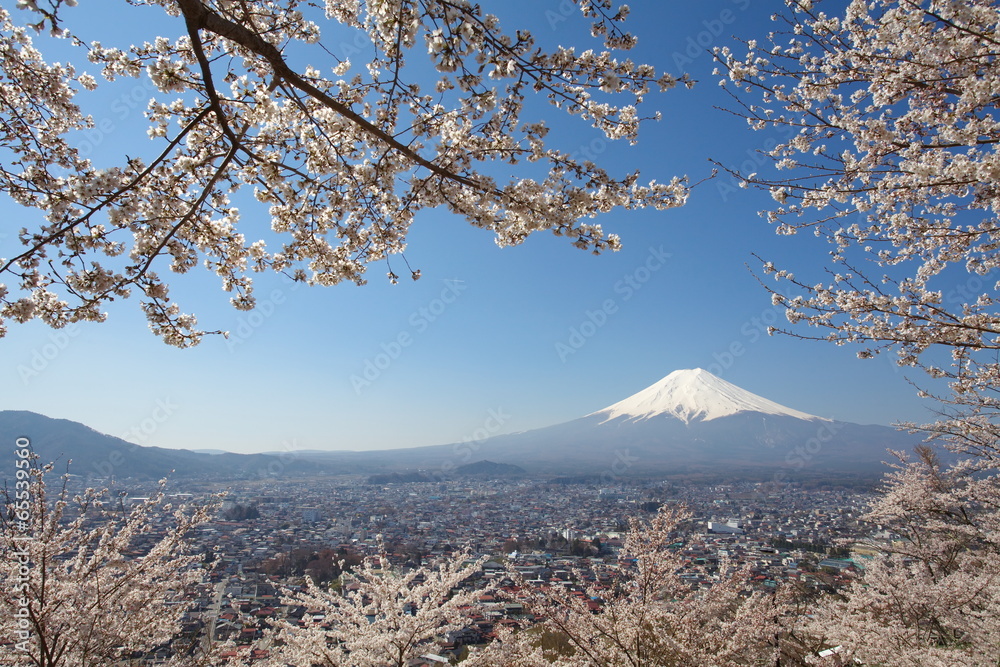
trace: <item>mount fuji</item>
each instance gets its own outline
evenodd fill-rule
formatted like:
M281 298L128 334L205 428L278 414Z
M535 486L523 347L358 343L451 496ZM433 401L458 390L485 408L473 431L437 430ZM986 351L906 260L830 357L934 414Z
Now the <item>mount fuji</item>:
M729 474L742 472L758 476L780 472L784 475L841 473L870 474L886 471L883 462L892 458L886 449L910 450L921 438L885 426L856 424L827 419L787 407L749 392L702 369L676 370L654 384L610 406L568 422L529 431L446 445L354 454L343 460L387 467L418 467L428 473L447 473L463 464L482 459L520 466L530 473L611 475L615 477L672 474ZM330 452L331 458L347 452Z
M674 417L688 424L695 422L704 422L745 412L754 412L766 415L784 416L805 420L819 420L820 418L782 406L736 386L702 369L677 370L649 387L617 403L587 416L605 416L603 423L620 418L636 421L646 420L660 416Z

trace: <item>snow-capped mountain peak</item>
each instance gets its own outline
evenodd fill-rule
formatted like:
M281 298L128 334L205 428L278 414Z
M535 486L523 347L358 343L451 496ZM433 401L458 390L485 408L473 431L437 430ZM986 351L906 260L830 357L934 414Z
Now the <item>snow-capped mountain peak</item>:
M622 417L638 421L661 415L673 416L687 423L711 420L743 412L752 412L793 417L798 419L817 420L821 418L786 407L747 391L702 369L698 368L674 371L656 383L621 401L588 416L604 416L606 421Z

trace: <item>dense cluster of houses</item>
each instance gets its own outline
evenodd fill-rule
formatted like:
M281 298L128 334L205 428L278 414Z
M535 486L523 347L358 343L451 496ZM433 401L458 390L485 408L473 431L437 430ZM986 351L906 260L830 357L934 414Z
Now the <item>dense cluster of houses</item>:
M692 586L710 586L717 575L719 560L749 567L754 586L773 587L784 581L795 581L808 590L833 590L862 568L865 551L856 545L879 531L861 520L869 495L842 488L801 488L789 484L778 491L759 484L747 483L699 486L640 481L613 488L520 479L371 485L361 477L291 481L256 482L231 487L217 520L203 527L196 539L214 562L210 581L191 594L192 607L175 647L223 643L248 663L267 654L264 632L278 616L294 623L323 621L316 610L282 604L282 590L301 586L304 574L319 575L323 560L351 557L357 560L385 552L397 567L432 566L461 548L488 557L481 577L468 580L471 587L492 579L501 584L496 594L483 594L466 613L466 626L448 636L442 650L419 659L427 667L457 658L491 639L500 625L523 627L536 621L527 602L529 592L516 587L506 568L513 568L527 587L563 586L599 614L602 598L585 594L585 587L609 585L631 565L621 549L630 517L649 517L661 503L683 505L691 514L678 528L676 550L690 567L682 574ZM171 649L136 658L136 664L157 664Z

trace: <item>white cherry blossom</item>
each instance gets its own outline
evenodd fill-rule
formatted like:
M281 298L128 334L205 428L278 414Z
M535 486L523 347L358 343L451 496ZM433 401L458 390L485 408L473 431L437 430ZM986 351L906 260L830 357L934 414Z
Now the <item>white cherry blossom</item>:
M368 265L389 261L404 251L410 226L423 209L443 208L492 233L500 246L516 245L543 229L568 238L574 246L597 253L618 248L621 242L592 219L616 208L669 208L683 204L688 193L684 179L640 184L637 172L615 177L601 167L546 144L546 123L524 116L528 98L540 98L609 138L635 142L641 122L655 116L637 111L651 90L671 88L678 80L616 55L636 42L621 26L628 8L613 13L609 3L576 0L594 26L597 49L545 48L527 30L508 32L478 4L450 0L356 1L327 0L323 14L304 0L134 0L121 6L145 5L183 19L181 34L157 35L154 22L147 41L123 49L98 40L85 45L71 35L79 14L64 0L22 4L14 14L0 7L0 189L26 208L21 252L0 261L8 282L0 300L0 318L17 322L38 318L57 328L79 320L101 321L109 300L138 297L154 332L173 346L195 345L205 332L170 297L168 273L185 273L200 264L216 275L238 310L254 307L252 274L272 270L312 284L364 283ZM95 123L76 103L94 89L121 78L147 79L156 90L147 107L149 154L121 159L115 166L99 168L80 153L80 135ZM77 66L49 64L32 43L31 32L49 27L73 43L82 55ZM366 63L321 42L325 30L363 32L374 56ZM242 219L267 215L273 235L250 230ZM435 73L408 66L411 59L429 57ZM76 70L85 66L98 70L105 81Z

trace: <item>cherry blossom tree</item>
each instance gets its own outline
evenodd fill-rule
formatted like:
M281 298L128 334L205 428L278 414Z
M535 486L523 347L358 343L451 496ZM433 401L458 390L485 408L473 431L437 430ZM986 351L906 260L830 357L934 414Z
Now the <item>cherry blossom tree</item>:
M840 651L819 664L861 664L968 666L995 665L1000 647L1000 548L1000 517L995 477L970 476L964 466L943 467L931 448L922 447L916 460L899 464L888 480L886 492L868 513L865 519L892 528L895 534L892 543L874 542L870 545L885 554L866 562L864 575L854 580L841 594L824 600L814 611L804 630L826 646L840 646Z
M716 53L738 106L754 130L779 130L787 137L766 153L772 162L766 173L736 174L744 185L767 189L777 205L764 213L782 235L808 230L832 244L826 277L803 277L763 259L763 271L779 282L766 284L775 304L787 307L790 335L861 346L861 358L893 352L899 365L925 370L921 395L939 400L940 419L927 425L904 424L942 442L954 454L942 463L931 449L919 449L916 461L903 460L866 517L894 533L896 539L879 542L883 555L869 563L862 579L825 605L812 630L841 648L826 661L873 664L997 664L996 572L1000 571L1000 470L997 445L1000 330L997 293L1000 192L997 36L1000 6L984 0L854 0L834 15L822 11L823 3L789 0L790 15L775 18L783 28L771 34L765 44L748 40L745 56L722 48Z
M717 52L753 129L781 129L791 136L768 152L775 168L773 175L739 174L744 183L767 188L779 206L765 213L781 235L810 231L833 244L829 280L815 283L766 262L763 269L788 286L787 290L772 289L775 303L788 306L790 320L821 329L818 337L838 343L863 343L862 357L893 348L903 365L917 365L926 350L942 345L955 348L959 368L969 368L968 355L975 351L997 349L999 328L990 273L998 264L996 144L1000 141L1000 122L995 118L1000 76L995 65L995 31L1000 10L990 1L902 1L850 2L842 18L822 13L809 2L790 1L794 14L783 19L791 28L771 34L768 47L749 42L749 53L740 59L724 48ZM947 371L929 363L927 371L940 376ZM976 280L960 290L962 276ZM973 375L992 372L980 364Z
M108 301L138 295L152 330L173 346L195 345L204 333L171 297L166 272L185 273L200 263L217 275L236 309L254 308L252 273L273 270L310 284L364 283L368 264L385 261L390 281L399 278L390 258L404 250L410 225L421 210L443 208L492 233L501 247L521 243L530 233L546 229L596 253L619 248L619 241L591 219L614 208L671 207L682 205L688 193L683 179L641 184L637 172L615 176L593 162L547 144L545 116L524 117L536 98L575 117L607 138L635 142L643 115L638 111L650 90L672 88L678 80L615 53L629 50L637 40L621 28L629 8L612 9L610 0L573 0L592 23L593 48L542 47L528 31L504 32L497 18L468 0L325 1L281 0L130 0L128 4L181 20L181 34L150 34L146 42L123 48L106 41L85 42L72 31L79 12L73 0L24 0L17 11L0 10L0 188L25 210L20 252L0 262L10 284L0 289L0 318L18 323L38 318L57 328L79 320L102 321ZM155 90L146 110L149 142L128 145L128 155L107 167L88 157L79 142L96 122L84 109L97 91L129 78L147 78ZM80 53L77 63L50 64L32 30L47 30ZM359 35L370 58L355 63L333 42L356 43ZM271 230L249 228L244 219L265 214Z
M204 572L198 564L199 556L188 554L188 538L192 530L209 519L210 507L174 507L167 502L162 489L144 502L125 508L102 492L91 489L73 497L65 482L54 495L47 489L45 477L49 470L26 467L20 468L6 505L0 533L0 637L12 642L0 655L0 664L43 667L112 665L133 653L152 650L171 641L179 631L180 619L188 607L184 597L188 587L202 580Z
M513 571L507 574L518 583L530 611L544 619L540 625L504 636L471 660L474 665L537 667L556 665L580 667L714 665L722 666L780 664L803 652L790 632L796 622L791 600L785 593L751 592L746 570L720 562L719 574L707 589L699 589L681 577L686 562L670 545L678 540L677 524L689 516L686 512L664 506L648 526L636 519L630 520L630 530L619 559L634 559L635 564L613 588L585 585L582 596L560 586L535 588ZM596 613L586 602L600 599L602 607Z
M471 558L467 552L459 552L433 565L402 571L392 567L385 553L367 558L351 572L341 576L341 589L337 591L315 585L307 576L307 590L284 595L284 605L305 607L306 615L299 625L283 618L276 623L268 664L280 667L295 665L371 667L404 667L422 655L439 653L450 632L462 629L469 623L467 612L493 585L472 586L470 580L481 574L482 559Z

